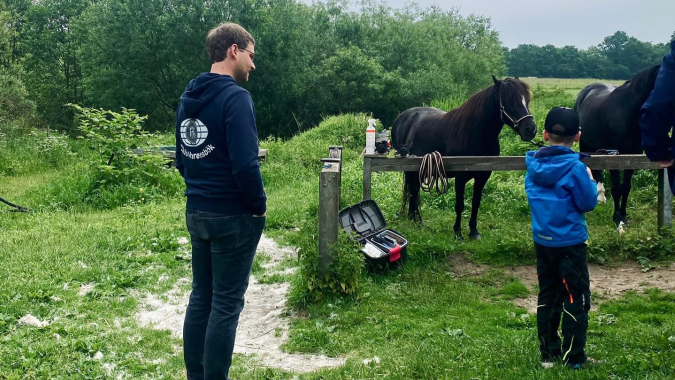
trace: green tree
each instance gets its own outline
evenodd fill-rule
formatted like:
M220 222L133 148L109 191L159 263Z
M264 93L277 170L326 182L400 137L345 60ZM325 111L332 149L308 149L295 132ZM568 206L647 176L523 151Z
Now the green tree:
M72 30L71 23L89 4L90 0L44 0L32 3L26 11L19 35L18 51L20 52L22 65L25 71L24 81L30 90L30 97L35 100L38 109L44 118L50 125L61 128L68 128L71 124L71 120L64 106L67 103L76 103L81 101L83 95L81 85L82 76L80 63L76 56L76 52L80 46Z

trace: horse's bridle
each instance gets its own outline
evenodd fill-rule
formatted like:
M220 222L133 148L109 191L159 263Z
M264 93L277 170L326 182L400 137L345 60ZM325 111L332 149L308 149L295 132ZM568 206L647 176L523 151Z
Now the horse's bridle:
M509 127L511 127L515 132L519 134L518 129L519 124L526 118L533 118L533 115L529 113L520 118L516 120L509 115L506 111L502 103L501 95L499 96L500 110L500 118L503 124L509 125L503 121L503 116L505 116L511 121L513 125ZM534 141L535 140L530 140L529 143L541 147L545 146L543 143Z
M505 116L511 121L513 125L511 126L510 126L514 131L518 132L518 129L517 131L519 125L524 119L529 118L533 118L533 115L529 113L520 118L516 120L509 115L506 111L505 108L502 103L501 95L499 96L500 110L500 118L503 123L509 125L503 120L503 116Z

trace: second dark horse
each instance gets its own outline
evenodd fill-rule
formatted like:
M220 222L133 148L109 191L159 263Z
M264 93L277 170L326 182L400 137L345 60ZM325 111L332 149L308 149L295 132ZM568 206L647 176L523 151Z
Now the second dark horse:
M392 132L392 141L394 145L404 145L411 144L410 154L420 156L437 151L443 156L496 156L500 154L499 134L505 124L515 130L523 141L531 141L536 134L537 128L528 108L530 97L530 90L527 84L517 78L510 78L499 80L493 76L494 84L474 94L458 108L445 112L437 108L419 107L409 109L400 114L393 123ZM470 238L477 239L481 237L477 227L477 216L484 187L491 175L491 171L477 171L475 172L445 172L448 178L455 178L455 208L456 216L454 231L458 239L462 239L461 228L461 216L464 209L465 184L470 180L475 179L470 222ZM408 218L422 222L419 205L420 184L418 172L405 172L402 213L408 204Z
M656 65L639 73L619 87L607 84L597 83L586 86L577 96L575 107L579 115L582 132L580 143L580 152L593 153L601 149L616 150L621 154L641 154L643 150L641 140L639 125L640 108L653 90L660 66ZM631 181L634 170L625 170L622 184L619 170L610 170L612 184L611 191L615 208L613 219L617 227L621 232L626 221L626 211L628 196L631 189ZM598 201L605 202L602 170L593 170L593 176L598 184Z

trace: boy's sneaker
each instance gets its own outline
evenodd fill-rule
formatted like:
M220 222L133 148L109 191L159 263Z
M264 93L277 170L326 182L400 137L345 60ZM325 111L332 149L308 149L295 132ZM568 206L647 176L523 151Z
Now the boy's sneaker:
M568 364L570 363L566 364L567 367L572 370L580 370L584 368L584 364L580 363L574 364Z
M566 366L572 370L579 370L583 369L587 367L593 367L599 364L605 363L604 362L604 360L597 360L590 357L588 357L586 362L584 363L573 364L567 363Z
M552 361L541 361L540 364L542 368L546 369L550 369L554 367L554 362Z

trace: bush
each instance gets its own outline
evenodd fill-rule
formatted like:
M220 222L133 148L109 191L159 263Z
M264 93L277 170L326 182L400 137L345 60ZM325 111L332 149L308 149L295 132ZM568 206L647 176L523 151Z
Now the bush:
M143 130L143 123L147 116L139 116L134 110L123 109L121 113L100 109L83 108L77 105L69 105L77 111L78 128L82 134L78 138L82 140L87 148L93 152L87 164L74 167L62 175L60 179L49 185L41 197L46 206L58 208L67 208L80 204L106 209L117 207L130 203L143 203L157 198L170 197L179 194L183 187L183 181L174 169L167 167L167 159L159 155L151 154L138 155L134 150L149 145L154 136Z
M338 233L338 243L331 258L331 262L323 275L319 272L318 233L318 206L313 206L308 210L300 227L301 235L295 243L299 249L300 271L300 276L296 278L291 295L291 303L297 305L305 305L322 299L331 295L355 295L359 289L359 280L364 263L364 259L360 251L360 246L355 242L351 240L343 233Z

